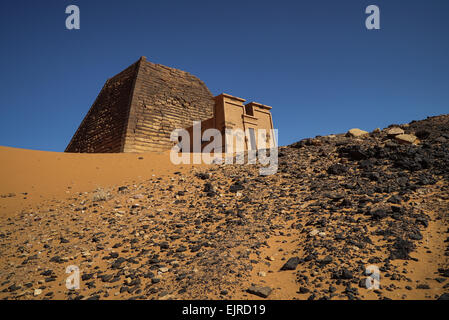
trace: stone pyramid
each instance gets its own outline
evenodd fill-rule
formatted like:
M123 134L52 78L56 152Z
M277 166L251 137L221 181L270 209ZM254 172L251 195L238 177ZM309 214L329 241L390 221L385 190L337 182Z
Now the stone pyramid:
M213 117L214 101L212 94L201 80L187 72L152 63L141 57L138 61L113 77L107 80L96 99L66 148L64 152L100 153L139 152L170 150L174 143L169 139L171 131L177 128L187 128L196 120L200 121Z

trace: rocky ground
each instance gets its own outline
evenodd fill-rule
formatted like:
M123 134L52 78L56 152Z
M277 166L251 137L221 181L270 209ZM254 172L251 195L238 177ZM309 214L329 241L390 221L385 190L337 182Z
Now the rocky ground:
M257 165L212 165L167 175L157 175L138 184L118 185L114 187L76 194L68 198L46 199L11 216L0 216L0 298L9 299L436 299L449 297L449 114L403 125L395 125L368 133L356 129L344 134L307 139L279 149L279 169L276 175L260 176ZM80 290L66 289L66 267L78 266L80 273ZM366 278L375 278L376 269L380 275L378 288L366 288ZM8 192L3 198L20 196Z

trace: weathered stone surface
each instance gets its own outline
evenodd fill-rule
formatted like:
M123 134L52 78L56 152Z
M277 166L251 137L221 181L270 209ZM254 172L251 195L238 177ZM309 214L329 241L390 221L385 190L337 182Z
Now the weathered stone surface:
M404 134L404 130L398 127L394 127L389 129L388 129L386 133L387 133L388 136L395 136Z
M395 136L395 140L400 143L403 144L415 144L419 143L419 141L416 136L409 134L402 134Z
M350 137L361 137L365 136L369 134L368 132L357 128L352 128L354 129L350 129L347 133L347 136Z
M248 293L256 295L263 298L266 298L271 294L272 290L270 287L265 287L251 286L247 291Z

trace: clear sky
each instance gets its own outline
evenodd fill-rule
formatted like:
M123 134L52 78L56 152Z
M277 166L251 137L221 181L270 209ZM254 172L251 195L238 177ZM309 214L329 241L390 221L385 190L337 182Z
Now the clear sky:
M107 79L145 55L149 61L188 71L203 80L214 95L223 92L271 106L275 127L279 129L279 144L286 145L306 137L344 132L353 127L369 130L395 123L403 123L449 112L449 0L384 0L230 1L186 1L44 0L36 1L1 0L0 5L0 145L54 151L63 151ZM365 9L370 3L380 7L380 30L367 30L365 26ZM81 13L80 30L67 30L65 8L71 4L78 5Z

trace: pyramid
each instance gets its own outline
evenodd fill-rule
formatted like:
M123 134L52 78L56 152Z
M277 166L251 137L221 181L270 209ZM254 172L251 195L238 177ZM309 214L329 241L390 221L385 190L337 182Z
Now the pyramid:
M107 80L93 104L66 148L64 152L85 153L109 153L163 151L171 148L175 142L170 141L170 133L177 128L186 128L192 125L192 121L201 121L213 117L214 99L211 93L203 82L196 77L186 72L147 61L145 57L141 57L138 61L113 77Z

